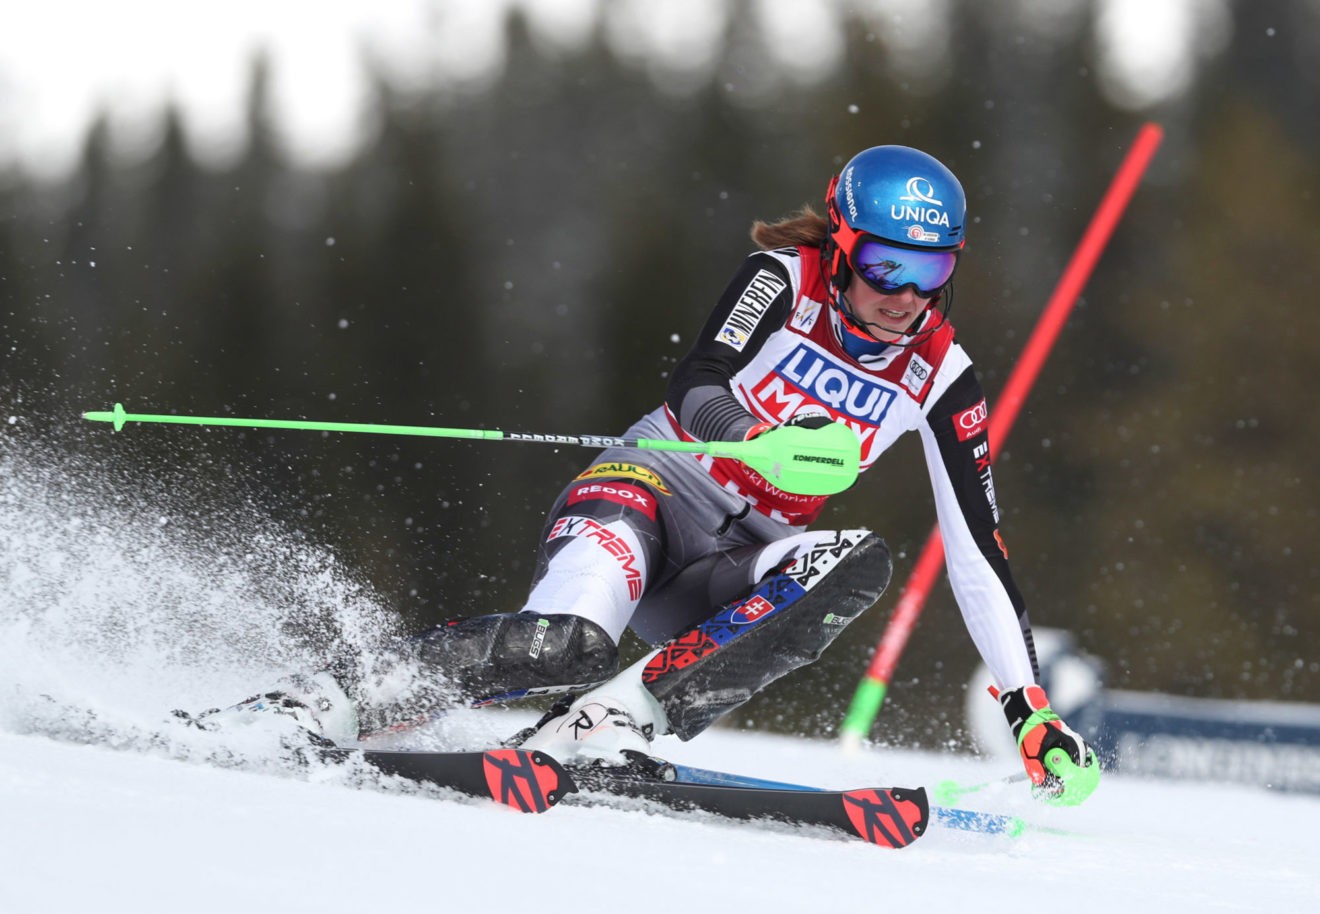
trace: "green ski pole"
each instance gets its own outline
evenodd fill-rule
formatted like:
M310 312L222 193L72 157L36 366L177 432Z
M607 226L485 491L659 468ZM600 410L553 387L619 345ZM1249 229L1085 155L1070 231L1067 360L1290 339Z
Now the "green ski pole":
M860 457L860 441L846 425L836 423L817 429L780 425L749 441L686 442L673 440L590 435L536 434L495 430L315 421L169 415L129 413L117 402L112 411L83 412L83 419L111 423L116 432L129 423L147 423L403 435L471 440L528 442L597 448L631 448L700 454L740 460L782 490L801 495L832 495L847 489L857 479Z

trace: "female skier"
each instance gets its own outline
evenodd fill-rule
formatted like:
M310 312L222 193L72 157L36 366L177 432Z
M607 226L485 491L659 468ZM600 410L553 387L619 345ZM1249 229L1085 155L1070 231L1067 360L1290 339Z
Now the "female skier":
M426 717L441 708L559 692L570 693L516 742L574 764L626 764L662 733L688 740L778 678L813 660L887 588L893 566L885 542L867 530L809 530L828 497L781 489L740 461L693 454L617 448L604 451L561 491L544 526L530 595L520 611L456 620L396 647L386 670L366 673L349 662L311 677L296 677L227 711L249 719L251 711L276 711L327 737L343 741ZM986 398L948 319L952 280L964 243L966 195L945 165L917 149L892 145L861 151L828 185L825 218L807 206L788 219L753 225L752 237L761 249L745 260L671 378L664 403L628 429L626 436L707 442L820 433L841 423L857 437L864 472L904 433L915 430L921 438L946 552L949 578L968 631L985 663L1033 784L1081 799L1098 784L1099 766L1089 745L1054 714L1040 685L1026 608L1009 570L991 472ZM655 650L619 673L618 642L629 626Z

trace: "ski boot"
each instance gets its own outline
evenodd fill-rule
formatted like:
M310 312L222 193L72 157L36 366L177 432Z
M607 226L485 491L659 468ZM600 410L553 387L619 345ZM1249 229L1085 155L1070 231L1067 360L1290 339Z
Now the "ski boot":
M278 688L258 694L227 708L213 708L195 715L179 710L172 712L186 724L207 731L222 730L231 726L256 727L277 732L286 748L301 744L317 747L328 747L357 740L358 736L357 714L353 702L330 673L322 672L311 676L295 675L281 680Z
M648 725L640 725L623 703L593 692L574 700L566 699L559 702L533 727L517 735L513 741L522 749L543 751L566 766L629 766L637 756L650 756L652 728Z

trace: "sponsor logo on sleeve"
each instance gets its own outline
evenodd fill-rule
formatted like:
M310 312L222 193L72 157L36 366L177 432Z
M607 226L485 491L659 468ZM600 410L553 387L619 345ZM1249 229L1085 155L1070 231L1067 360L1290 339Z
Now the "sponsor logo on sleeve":
M761 269L752 278L722 326L718 330L715 337L716 341L723 343L738 351L743 350L760 320L776 297L787 285L786 281L768 270Z
M979 403L968 409L955 414L952 419L958 440L964 442L982 433L986 428L988 421L988 408L984 398Z
M983 442L974 448L973 454L979 480L996 526L1000 520L993 478L992 467L988 442ZM1001 541L1000 548L1004 548Z

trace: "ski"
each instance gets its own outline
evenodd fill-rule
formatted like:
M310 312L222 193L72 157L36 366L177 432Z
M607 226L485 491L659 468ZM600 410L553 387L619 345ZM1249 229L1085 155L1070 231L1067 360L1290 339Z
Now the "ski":
M1022 818L960 808L936 805L930 807L930 813L942 827L959 830L1018 837L1027 827ZM745 787L755 787L814 792L822 788L768 780L690 766L674 765L675 775L677 781Z
M62 702L45 694L34 697L25 730L61 740L146 752L162 752L181 760L201 761L214 766L255 770L264 767L295 769L313 763L344 765L356 763L363 769L452 790L470 796L490 799L521 812L538 813L549 809L575 788L571 777L559 762L545 753L515 749L455 752L379 750L336 746L318 735L300 729L281 738L275 754L267 756L229 748L213 725L205 726L205 718L175 710L170 720L196 729L198 740L179 739L189 730L150 729L125 721L105 720L97 710ZM222 742L205 738L219 734Z
M338 763L357 761L381 773L453 790L470 796L490 799L521 812L538 813L547 811L575 788L572 778L556 760L541 752L510 749L462 752L394 751L336 747L315 749L315 754L324 761Z
M733 820L764 821L829 828L883 847L900 848L908 845L925 833L930 812L924 788L867 788L848 790L826 790L752 781L737 776L674 765L657 758L642 757L625 767L574 767L569 770L580 792L567 801L607 806L619 798L637 799L679 812L702 811Z
M678 811L702 810L733 820L764 820L832 828L886 847L904 847L925 832L931 815L943 826L1016 836L1024 827L1020 819L928 805L924 789L825 790L680 765L647 756L624 768L567 768L543 752L513 749L456 752L370 749L327 745L309 734L306 740L282 742L279 756L263 760L278 767L301 766L315 760L332 764L357 764L372 771L491 800L522 812L541 813L564 801L609 806L612 800L634 799ZM225 744L191 743L166 730L146 729L125 721L103 720L99 712L44 695L36 696L25 731L67 741L100 745L123 750L165 753L180 760L201 761L221 767L260 769L262 757L226 748ZM176 719L197 726L193 716L175 711Z
M1011 838L1016 838L1022 835L1029 827L1021 817L985 812L954 807L934 806L932 811L941 826L957 830L976 832L993 835L1001 835Z

